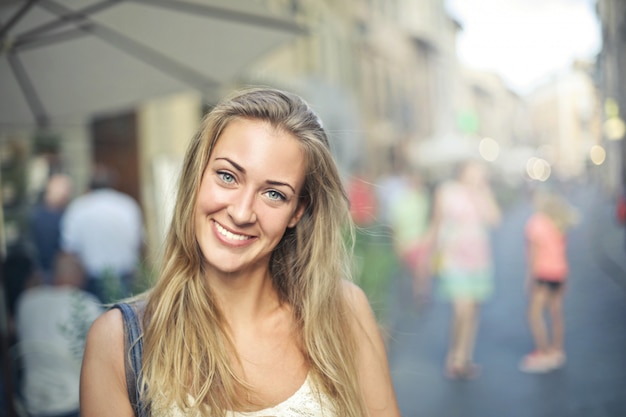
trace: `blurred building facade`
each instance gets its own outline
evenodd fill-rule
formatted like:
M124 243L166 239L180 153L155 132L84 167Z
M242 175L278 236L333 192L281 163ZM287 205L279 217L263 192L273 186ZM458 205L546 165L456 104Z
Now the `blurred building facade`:
M223 93L241 85L267 85L291 90L302 95L318 112L332 138L333 148L343 174L347 177L356 166L366 167L371 178L388 173L393 161L390 155L402 155L411 163L422 157L429 159L432 155L414 155L419 144L451 138L452 148L459 148L461 139L476 145L485 137L491 138L500 146L500 156L493 161L495 167L518 179L522 177L527 152L516 152L521 148L537 147L555 140L556 122L574 125L580 113L569 108L570 116L557 118L555 114L557 95L563 109L576 93L564 87L547 87L536 95L531 104L511 91L496 75L461 68L456 56L456 36L464 28L446 10L444 0L347 0L336 2L329 0L251 0L284 15L289 15L306 29L306 33L264 56L239 77L235 84L223 86ZM140 202L145 214L149 254L157 259L173 203L178 170L187 144L196 130L202 114L213 104L198 93L186 93L143 103L133 111L121 110L119 114L97 115L89 125L68 125L59 128L59 157L75 179L77 192L84 190L92 162L105 162L134 167L124 173L124 188ZM116 145L97 138L111 136L123 131L127 139ZM589 140L580 129L574 129L577 143L586 144ZM571 152L563 141L563 153ZM594 122L587 122L588 129L594 129ZM528 114L536 115L529 124ZM134 161L125 160L131 154ZM115 132L109 136L102 131Z
M574 63L570 71L555 75L548 81L536 89L526 98L531 129L528 144L536 149L536 156L546 160L552 168L552 174L563 181L586 175L586 170L590 163L590 151L592 146L601 144L601 127L598 91L593 79L593 63L579 61Z
M520 159L518 149L527 147L531 134L531 127L528 122L528 111L525 98L520 96L509 88L497 74L463 68L462 73L463 82L460 91L459 107L456 112L458 129L461 134L471 136L477 149L480 141L486 138L491 138L499 146L492 162L493 169L507 182L517 184L522 180L525 168L525 152Z
M525 142L529 133L528 126L525 122L527 114L526 113L525 100L505 85L501 78L495 74L464 68L462 72L464 81L462 90L463 98L462 109L457 114L462 117L465 111L473 112L476 119L476 126L472 130L471 126L465 127L461 119L461 129L482 137L489 136L500 142L507 148Z
M622 0L597 0L597 11L602 27L602 49L598 58L597 67L597 82L600 89L603 114L602 142L607 152L608 175L606 176L609 188L615 191L626 185L626 139L624 133L624 120L626 120L626 74L624 70L626 66L626 3Z
M251 82L287 86L305 96L319 112L339 148L335 152L343 169L348 171L356 164L367 166L373 176L386 172L391 162L389 158L381 157L454 127L453 100L459 81L456 61L455 38L460 25L446 13L443 0L425 0L413 1L399 0L377 1L353 0L340 2L269 0L273 7L291 11L299 21L309 29L309 35L271 55L246 75ZM334 108L337 101L343 106ZM324 90L334 92L323 95ZM353 135L344 135L347 130Z

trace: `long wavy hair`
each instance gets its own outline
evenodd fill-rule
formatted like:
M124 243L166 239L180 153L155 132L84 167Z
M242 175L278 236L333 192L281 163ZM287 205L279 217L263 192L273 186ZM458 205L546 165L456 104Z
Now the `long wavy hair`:
M160 277L148 296L144 317L144 349L143 380L145 392L144 402L152 407L158 403L170 406L174 404L187 410L222 415L228 410L248 410L251 406L245 399L249 388L235 370L238 358L215 297L203 276L203 257L195 237L194 220L195 207L202 176L214 146L227 125L238 118L268 121L273 127L290 134L299 141L306 158L306 175L301 197L306 209L297 226L287 230L272 254L269 267L274 286L281 301L291 306L298 331L299 342L310 369L309 373L318 388L330 398L338 416L359 417L367 414L357 376L356 347L351 309L344 298L341 286L342 278L350 279L349 243L355 232L349 214L348 201L321 122L312 109L297 95L273 89L255 88L241 91L226 98L207 114L186 152L173 216L167 237Z

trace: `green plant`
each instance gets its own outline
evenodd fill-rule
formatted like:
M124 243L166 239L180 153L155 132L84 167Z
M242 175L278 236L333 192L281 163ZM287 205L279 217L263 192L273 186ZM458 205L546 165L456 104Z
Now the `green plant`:
M396 273L398 261L393 249L390 230L382 225L375 225L357 230L355 238L354 253L354 275L355 281L367 295L377 319L380 323L384 323L387 318L391 280Z

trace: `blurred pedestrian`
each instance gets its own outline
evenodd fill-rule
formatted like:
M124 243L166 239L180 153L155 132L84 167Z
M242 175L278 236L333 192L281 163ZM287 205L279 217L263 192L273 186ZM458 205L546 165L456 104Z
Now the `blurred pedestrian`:
M390 205L390 223L393 235L394 248L399 259L411 274L413 291L416 300L420 302L427 301L430 295L431 264L430 259L430 246L427 236L430 219L431 200L429 191L423 183L421 175L415 169L411 169L405 174L404 189Z
M55 258L52 285L40 285L27 289L18 299L16 313L16 324L17 344L14 348L23 364L19 389L29 416L63 417L78 416L80 367L87 331L94 319L102 313L102 308L97 298L82 290L84 283L84 273L81 263L72 255L61 253Z
M386 271L386 264L393 265L392 255L387 239L389 234L381 231L378 216L378 203L374 184L372 183L364 165L358 164L346 184L346 190L350 206L350 213L353 221L356 226L353 252L355 281L365 292L375 312L377 319L384 321L388 290L391 274ZM381 261L381 259L390 259L387 263Z
M535 346L534 351L524 357L520 364L520 369L525 372L542 373L561 367L565 362L566 358L564 347L565 328L562 309L563 299L569 267L567 257L567 232L577 221L577 215L565 199L549 192L539 191L534 200L535 212L526 223L525 232L527 244L528 271L526 285L529 296L528 320ZM546 308L550 312L551 333L549 332L544 316Z
M72 201L66 210L61 223L61 246L64 251L77 255L86 269L87 275L86 289L105 303L130 295L142 256L144 231L142 212L138 204L131 196L114 189L115 181L114 173L105 166L99 165L94 168L88 192Z
M615 209L616 218L618 225L622 226L622 230L624 235L624 244L623 248L626 253L626 185L624 185L621 190L617 197Z
M60 250L60 225L63 214L71 198L72 192L72 182L69 176L62 174L53 174L48 180L41 200L33 209L30 218L30 238L35 250L35 259L38 267L41 271L43 280L45 284L51 284L53 276L53 268L54 260Z
M347 183L346 190L350 204L350 213L355 224L358 226L366 228L376 222L377 212L377 200L373 185L370 181L368 176L362 166L358 166L353 174Z
M5 314L1 315L6 318L6 324L8 328L8 338L9 344L15 343L15 318L17 302L22 293L30 287L41 284L41 275L37 267L32 255L21 246L17 246L10 251L2 263L2 291L4 299Z
M376 197L378 205L378 218L380 223L388 227L390 224L391 206L397 198L401 197L402 193L406 188L406 178L404 174L406 167L408 163L399 149L394 147L390 151L387 172L378 178L376 190Z
M186 154L160 276L154 288L133 304L121 303L97 319L89 332L81 381L81 411L84 416L128 417L148 410L152 416L289 416L395 417L399 415L383 342L364 292L347 280L350 268L344 233L352 228L346 194L325 132L318 117L302 99L290 93L265 88L244 90L226 98L207 115ZM137 363L138 385L127 381L129 356Z
M439 278L438 282L442 296L451 302L453 311L449 344L445 368L446 375L451 378L470 378L476 376L479 369L473 360L475 342L479 321L479 306L490 297L493 291L493 273L490 234L490 229L500 221L500 210L489 184L486 169L481 163L472 160L461 163L457 169L455 178L441 184L436 191L429 239L433 240L435 267Z

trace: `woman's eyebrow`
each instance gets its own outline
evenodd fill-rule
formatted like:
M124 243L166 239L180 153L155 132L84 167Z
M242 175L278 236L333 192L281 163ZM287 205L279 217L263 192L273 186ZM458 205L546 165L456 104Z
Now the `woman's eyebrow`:
M230 159L226 157L218 157L214 159L217 160L222 160L227 162L232 165L235 169L243 173L247 172L246 171L243 167Z
M288 183L277 181L271 180L267 180L266 183L270 185L277 186L285 186L289 188L295 193L295 188Z

